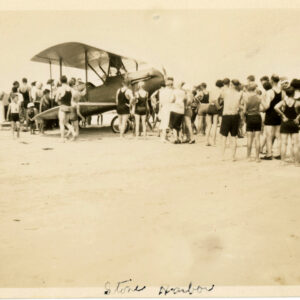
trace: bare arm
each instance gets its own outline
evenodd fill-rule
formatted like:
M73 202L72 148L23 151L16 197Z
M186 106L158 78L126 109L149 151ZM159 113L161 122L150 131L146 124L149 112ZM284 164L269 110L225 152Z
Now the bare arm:
M156 97L158 93L159 90L157 90L151 95L150 100L151 98L151 103L153 107L156 105L157 101Z
M78 115L84 122L85 119L81 113L80 110L80 106L78 102L76 105L77 116Z
M8 122L8 117L11 111L11 106L9 103L8 111L7 112L6 119Z
M277 113L281 116L284 121L288 120L287 119L285 115L282 111L281 109L284 104L284 101L280 101L274 108Z
M272 101L275 95L273 91L271 90L267 92L266 95L262 101L262 103L261 103L264 108L264 110L267 110L270 106L271 101Z
M39 105L39 112L42 112L42 108L44 100L44 97L42 97Z
M247 99L244 99L243 103L242 104L242 109L244 116L247 112Z
M129 100L129 104L126 103L127 106L130 107L130 105L135 105L135 98L131 90L128 89L125 94L126 98Z
M55 102L59 104L60 97L61 93L61 91L60 87L57 91L55 98Z
M116 105L118 105L118 97L120 90L121 89L118 89L116 95Z

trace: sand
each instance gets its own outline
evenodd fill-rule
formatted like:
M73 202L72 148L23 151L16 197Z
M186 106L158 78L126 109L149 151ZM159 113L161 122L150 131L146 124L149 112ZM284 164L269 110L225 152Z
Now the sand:
M208 285L300 285L300 220L299 181L300 169L292 165L281 166L279 161L249 162L245 159L245 140L240 138L236 162L231 163L228 150L226 162L220 161L220 147L205 147L203 136L198 136L196 145L177 145L161 143L156 136L150 136L145 140L134 140L130 133L123 141L107 127L99 128L95 127L82 130L79 139L75 142L60 143L58 131L48 132L46 136L33 136L23 132L20 141L12 140L9 130L0 131L1 146L0 151L1 171L0 176L0 287L102 287L106 281L116 282L131 278L136 282L152 286L164 284L185 285L190 281Z

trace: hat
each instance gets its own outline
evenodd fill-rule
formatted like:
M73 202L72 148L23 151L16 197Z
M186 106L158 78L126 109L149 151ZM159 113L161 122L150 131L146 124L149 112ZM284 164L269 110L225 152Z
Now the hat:
M33 103L29 103L27 106L27 108L34 107L34 104Z

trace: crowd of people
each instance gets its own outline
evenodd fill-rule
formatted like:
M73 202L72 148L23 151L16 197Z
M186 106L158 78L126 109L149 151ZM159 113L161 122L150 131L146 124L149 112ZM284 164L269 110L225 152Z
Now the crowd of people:
M116 98L117 110L120 122L120 136L124 138L126 123L130 114L134 114L136 122L136 137L138 137L140 119L142 123L143 136L146 136L146 121L152 116L154 124L159 123L159 134L162 142L172 142L176 144L186 143L195 144L195 135L200 134L205 135L206 146L216 146L218 125L220 127L222 158L224 158L229 133L231 138L232 152L232 160L236 161L237 139L247 137L247 158L251 160L252 145L255 144L255 161L278 159L285 163L287 162L287 145L290 138L290 161L300 166L300 136L299 132L300 110L300 79L294 79L290 82L284 77L279 77L278 75L264 76L260 79L260 88L253 75L249 75L246 84L242 84L239 80L226 78L217 80L213 88L207 91L207 84L203 83L193 88L182 82L174 87L174 79L170 77L165 78L165 85L153 93L150 98L144 88L144 83L140 81L137 93L133 93L129 83L124 80L123 87L118 90ZM274 141L277 142L278 153L275 153Z
M247 83L243 84L238 80L226 78L217 80L214 87L208 89L204 82L192 88L187 84L181 82L174 86L174 79L170 77L165 77L165 84L151 95L145 90L145 84L142 80L134 90L125 76L121 87L116 94L116 109L119 120L120 137L124 138L130 116L134 116L134 129L135 137L139 138L140 134L146 139L147 130L154 130L158 125L158 134L162 142L182 143L195 144L197 135L205 135L205 146L217 146L218 127L220 127L222 157L224 158L228 137L230 133L232 150L231 155L233 162L236 158L237 138L247 137L247 158L251 160L252 145L255 144L255 161L281 159L283 163L287 163L287 146L290 138L289 160L300 165L300 136L299 132L300 110L300 79L294 79L289 82L287 78L276 75L262 77L259 85L256 81L254 76L250 74L247 78ZM79 120L85 123L85 117L81 114L79 103L85 96L86 92L84 83L79 79L72 78L68 81L67 76L62 76L59 83L49 79L45 88L40 82L33 82L30 86L24 77L22 83L14 82L11 92L4 106L4 114L11 123L12 132L20 135L20 123L33 134L37 128L42 133L46 124L34 119L35 115L59 104L58 118L62 142L70 136L72 141L79 135ZM274 149L275 140L277 145L277 154ZM0 93L0 100L3 100L3 93Z
M9 94L1 92L0 97L3 119L10 122L13 136L16 134L19 138L21 129L24 131L29 131L32 135L37 131L44 134L44 128L48 129L58 127L57 120L39 120L35 119L36 115L56 106L60 106L59 111L59 119L61 131L63 136L63 141L65 137L64 129L66 126L69 130L66 136L72 135L72 140L79 135L79 117L85 123L85 118L81 115L78 104L85 96L86 92L85 83L80 79L71 78L69 83L66 76L62 76L61 81L48 80L45 86L40 82L33 81L30 85L26 77L22 79L21 84L17 81L14 82ZM69 114L64 114L63 110L66 110L64 102L70 102L70 108L67 108ZM62 94L67 90L67 97ZM68 93L71 92L71 98ZM64 117L65 115L69 118Z

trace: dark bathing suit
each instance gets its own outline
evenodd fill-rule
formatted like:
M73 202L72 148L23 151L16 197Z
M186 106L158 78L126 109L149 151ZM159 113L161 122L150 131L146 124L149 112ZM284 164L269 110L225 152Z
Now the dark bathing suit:
M28 105L30 101L28 88L25 92L19 91L22 95L23 97L23 105L25 109L27 109L27 105Z
M262 119L260 113L259 114L260 101L259 97L257 95L254 95L250 96L246 105L246 131L250 132L257 131L261 131L262 121Z
M293 121L297 118L297 114L295 106L296 101L294 101L294 103L290 108L285 102L284 114L288 120L289 121L283 122L281 123L280 132L280 133L287 134L291 134L298 133L298 125Z
M269 108L266 111L264 124L268 126L279 126L281 123L281 119L277 112L276 112L274 108L282 99L282 94L281 92L277 93L274 90L275 95L273 99L270 104Z
M72 95L71 91L65 91L65 93L63 97L62 96L60 100L61 104L61 105L70 106L71 106L71 101Z
M207 94L203 93L203 97L201 101L199 102L208 104L209 102L209 93L205 93Z
M147 93L143 98L139 93L138 95L138 102L136 103L135 110L135 114L140 115L146 115L147 109L146 102L148 98L148 97Z
M11 121L17 122L20 121L19 113L11 113Z
M127 90L126 90L123 92L120 88L118 95L117 113L121 115L125 114L129 114L130 113L129 108L129 101L126 97L126 95L125 95Z

